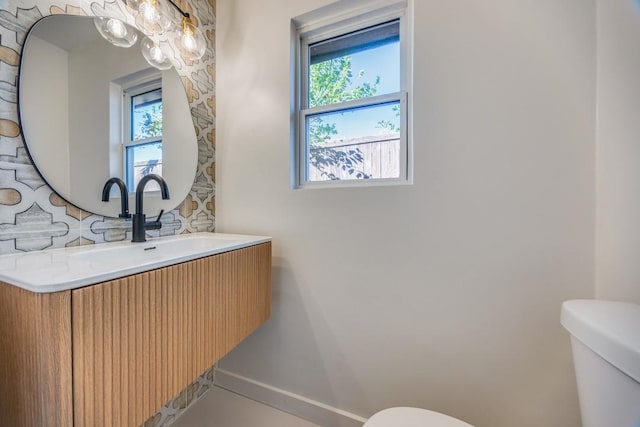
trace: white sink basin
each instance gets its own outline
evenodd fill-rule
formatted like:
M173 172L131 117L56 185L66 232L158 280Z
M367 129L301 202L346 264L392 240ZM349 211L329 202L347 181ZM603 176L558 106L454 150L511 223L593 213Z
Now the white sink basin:
M45 293L72 289L203 257L271 241L271 237L213 233L196 233L155 239L142 243L120 242L60 249L56 249L0 256L0 280L33 292Z

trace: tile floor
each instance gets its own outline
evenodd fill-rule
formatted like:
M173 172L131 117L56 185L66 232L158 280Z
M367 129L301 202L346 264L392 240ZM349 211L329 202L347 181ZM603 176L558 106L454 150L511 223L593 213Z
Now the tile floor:
M320 427L315 424L228 391L217 387L213 387L182 415L176 421L171 427Z

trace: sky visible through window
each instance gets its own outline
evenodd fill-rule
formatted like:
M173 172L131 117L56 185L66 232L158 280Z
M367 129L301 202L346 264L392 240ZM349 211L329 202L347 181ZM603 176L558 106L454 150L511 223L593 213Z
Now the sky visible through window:
M345 89L350 90L366 82L373 84L378 76L380 80L375 95L379 95L400 92L400 42L395 42L381 46L351 54L351 62L353 78L350 86ZM362 109L323 116L325 120L335 124L338 132L334 139L346 139L383 134L389 134L389 129L380 128L378 124L381 121L387 121L399 125L399 120L391 104L383 107ZM357 77L361 70L365 72L361 78Z
M156 136L162 139L162 100L159 98L152 102L147 102L136 105L133 109L133 115L132 119L133 126L131 131L134 140L150 138ZM162 143L157 144L145 144L135 148L135 162L147 162L151 160L162 160ZM154 92L161 94L160 90Z

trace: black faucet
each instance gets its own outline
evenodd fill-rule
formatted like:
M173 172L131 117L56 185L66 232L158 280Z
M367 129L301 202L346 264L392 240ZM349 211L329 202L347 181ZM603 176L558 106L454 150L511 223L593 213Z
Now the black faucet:
M160 229L162 225L160 220L164 210L161 210L157 217L156 221L152 221L146 222L146 218L143 212L143 198L144 188L149 181L154 180L160 185L161 195L164 200L169 199L169 192L167 184L161 176L154 174L147 174L139 182L136 188L136 212L133 216L133 233L132 242L146 242L145 230L151 230Z
M115 184L119 186L121 195L121 212L119 215L120 218L131 218L131 214L129 213L128 202L128 192L127 187L123 180L116 177L111 177L105 184L102 191L102 201L105 202L109 201L111 187Z

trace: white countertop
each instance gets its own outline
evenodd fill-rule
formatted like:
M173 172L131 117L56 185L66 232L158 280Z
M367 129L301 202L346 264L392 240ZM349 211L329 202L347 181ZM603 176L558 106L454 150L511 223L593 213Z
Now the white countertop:
M271 237L204 232L151 239L144 243L120 242L38 251L0 256L0 281L37 293L45 293L69 290L179 263L271 241Z

